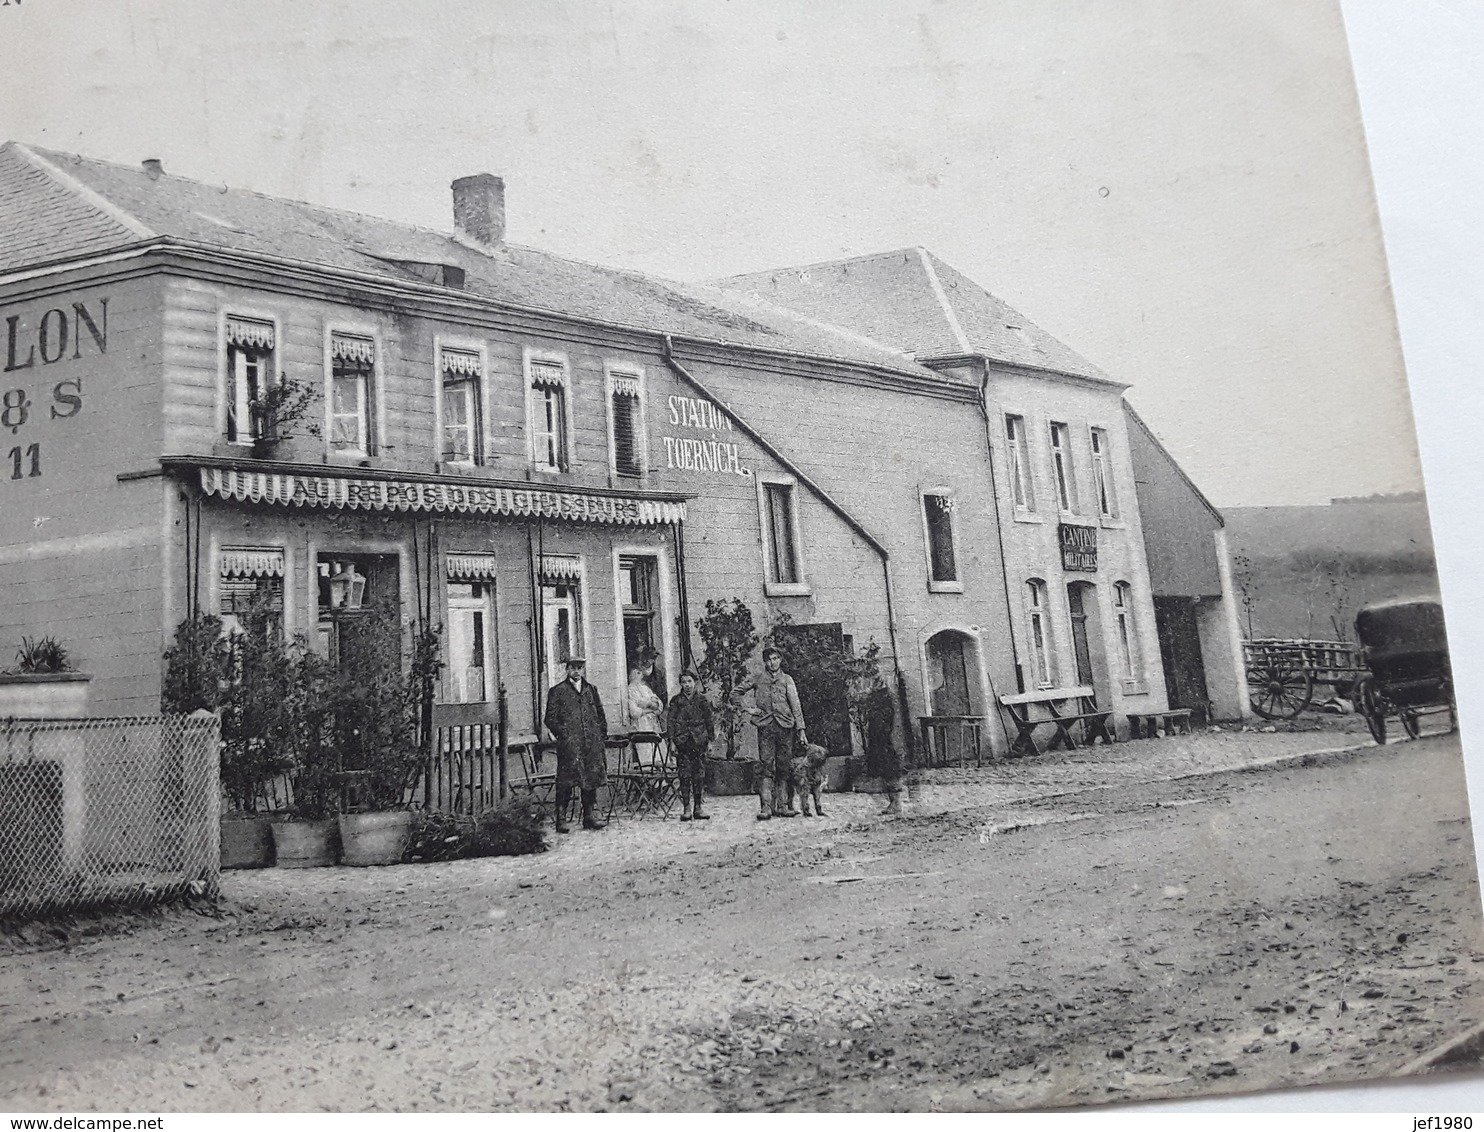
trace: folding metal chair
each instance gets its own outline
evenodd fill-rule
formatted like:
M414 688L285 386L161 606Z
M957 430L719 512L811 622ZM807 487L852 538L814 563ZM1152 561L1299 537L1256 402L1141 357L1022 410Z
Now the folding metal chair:
M651 813L666 817L679 796L678 764L666 736L653 732L636 732L629 736L633 761L632 780L635 787L635 813L639 818Z

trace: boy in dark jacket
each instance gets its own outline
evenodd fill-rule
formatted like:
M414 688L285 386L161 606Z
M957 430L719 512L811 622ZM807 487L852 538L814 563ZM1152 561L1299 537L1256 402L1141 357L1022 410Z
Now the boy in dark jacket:
M667 713L668 735L677 759L682 805L681 821L708 820L710 815L703 812L702 804L705 755L716 733L711 705L700 690L698 674L692 666L680 676L681 691L670 700Z

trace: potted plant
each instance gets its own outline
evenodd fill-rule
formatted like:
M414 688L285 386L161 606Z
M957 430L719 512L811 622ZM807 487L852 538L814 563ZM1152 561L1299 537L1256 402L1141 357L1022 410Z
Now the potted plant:
M387 610L354 613L357 619L355 651L342 658L337 689L334 729L342 758L342 782L349 805L338 817L344 865L397 864L402 858L412 827L412 814L403 804L408 790L424 767L435 680L442 665L439 629L413 629L409 663L403 668L402 634L396 617Z
M86 714L89 677L75 671L65 647L52 636L38 638L22 638L14 666L0 671L0 718L79 718Z
M200 613L180 623L168 652L160 706L163 712L186 714L205 709L216 713L221 721L220 772L222 791L230 807L220 822L221 865L224 869L269 867L273 862L273 842L269 816L260 810L268 780L288 768L284 755L297 722L290 713L293 702L286 692L290 673L288 651L267 603L254 603L233 632L228 633L222 618Z
M707 759L706 790L713 795L735 795L752 793L755 788L756 763L738 759L737 738L747 720L739 690L747 681L748 663L759 642L751 610L738 597L729 601L707 600L705 615L695 623L704 647L704 656L696 666L713 708L719 736L725 739L725 759Z
M329 663L308 647L295 648L289 663L288 714L297 724L286 749L292 804L288 813L271 825L276 863L279 868L321 867L336 864L340 855L340 840L336 816L340 808L341 786L340 774L341 756L336 733L338 694L343 679Z
M292 439L296 425L312 438L320 435L319 426L310 414L313 398L310 388L280 373L277 382L269 385L260 396L251 400L248 407L253 427L253 458L268 459L274 455L280 445Z

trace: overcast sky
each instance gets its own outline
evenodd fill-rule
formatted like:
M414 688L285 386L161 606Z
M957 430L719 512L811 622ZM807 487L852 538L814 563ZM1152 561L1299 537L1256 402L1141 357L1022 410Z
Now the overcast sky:
M483 170L506 177L509 238L580 258L690 280L922 243L1132 388L1130 399L1216 504L1298 503L1420 487L1416 450L1343 25L1331 0L755 0L337 2L156 0L27 0L0 11L0 136L127 162L157 155L171 172L447 229L451 179Z

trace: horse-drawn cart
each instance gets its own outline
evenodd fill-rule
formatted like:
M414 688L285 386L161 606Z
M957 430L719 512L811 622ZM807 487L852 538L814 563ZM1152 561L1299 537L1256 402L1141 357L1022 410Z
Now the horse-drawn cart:
M1244 641L1244 650L1250 703L1256 713L1268 720L1294 719L1313 701L1315 686L1328 686L1344 698L1351 698L1355 686L1368 672L1358 647L1344 642L1268 638Z
M1395 714L1410 739L1419 736L1421 715L1447 712L1449 731L1458 725L1441 604L1428 598L1379 603L1360 610L1355 623L1368 671L1356 689L1356 706L1365 716L1372 735L1378 744L1385 744L1387 718Z

